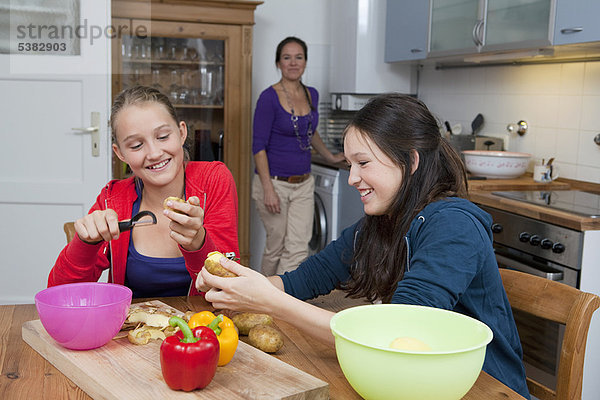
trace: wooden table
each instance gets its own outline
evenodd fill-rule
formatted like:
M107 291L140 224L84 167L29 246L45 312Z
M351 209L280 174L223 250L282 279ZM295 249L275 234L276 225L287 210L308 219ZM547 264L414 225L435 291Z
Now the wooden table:
M50 399L90 399L90 397L24 342L21 338L21 327L24 322L39 318L34 304L16 305L0 306L0 399L29 399L42 397ZM276 325L284 334L285 346L273 356L330 384L330 399L361 399L347 382L338 364L334 348L330 347L312 339L308 336L285 322L276 321ZM523 398L519 395L483 371L474 386L463 399L507 400ZM213 309L200 297L175 297L158 299L182 311L190 310L195 311ZM338 292L312 300L313 304L335 311L363 303L359 300L348 300Z

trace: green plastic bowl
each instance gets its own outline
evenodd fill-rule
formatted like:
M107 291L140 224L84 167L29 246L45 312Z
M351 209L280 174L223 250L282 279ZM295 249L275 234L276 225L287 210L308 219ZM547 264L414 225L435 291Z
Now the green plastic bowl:
M356 392L366 399L384 400L389 399L399 400L406 399L434 400L459 399L468 392L477 379L483 364L487 344L493 339L492 331L484 323L459 313L430 307L393 304L378 304L354 307L338 312L331 320L330 326L334 336L338 361L346 378ZM426 343L432 351L412 351L391 349L390 345L397 337L411 337Z

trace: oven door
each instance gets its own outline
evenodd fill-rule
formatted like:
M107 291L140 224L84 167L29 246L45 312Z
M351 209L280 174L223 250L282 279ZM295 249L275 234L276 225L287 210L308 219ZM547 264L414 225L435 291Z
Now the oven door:
M315 192L314 196L315 204L313 224L312 235L311 239L309 242L309 255L313 255L323 250L327 243L328 235L327 213L324 202L319 194Z
M513 310L513 314L523 348L523 359L527 376L534 377L550 388L556 389L556 378L558 371L558 365L564 332L564 325L542 319L524 312ZM576 287L578 286L578 271L556 264L541 260L535 257L495 243L496 259L500 268L506 268L516 270L563 283Z

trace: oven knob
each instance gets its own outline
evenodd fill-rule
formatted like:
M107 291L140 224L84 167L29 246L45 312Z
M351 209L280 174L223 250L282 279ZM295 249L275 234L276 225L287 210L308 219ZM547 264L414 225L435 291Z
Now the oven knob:
M551 240L547 239L543 239L540 244L540 247L543 249L550 249L553 247L553 243Z
M558 243L554 243L552 247L552 251L555 253L562 253L565 251L565 247L562 243L556 242Z
M537 235L532 235L529 241L532 246L538 246L540 244L541 240L541 238Z
M531 236L529 233L525 232L521 232L519 235L519 240L522 242L528 242Z
M495 233L501 233L503 230L503 228L501 224L497 223L493 223L491 227L492 232Z

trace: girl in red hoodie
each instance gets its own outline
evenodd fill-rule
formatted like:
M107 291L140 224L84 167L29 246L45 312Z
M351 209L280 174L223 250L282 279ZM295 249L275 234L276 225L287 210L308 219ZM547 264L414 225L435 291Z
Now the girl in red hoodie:
M118 158L129 165L134 176L123 180L113 180L104 187L87 215L75 221L76 237L61 251L48 279L48 286L85 281L97 281L104 270L109 268L109 282L123 284L131 288L135 297L177 296L198 294L192 281L201 269L208 253L215 250L239 256L237 229L237 194L233 176L222 162L187 162L183 145L187 136L186 124L178 119L174 108L167 97L153 88L138 86L125 90L118 95L112 107L110 123L113 137L113 149ZM130 219L141 210L152 211L157 217L157 224L120 232L117 222ZM187 202L168 201L168 210L163 204L168 197L187 198Z

